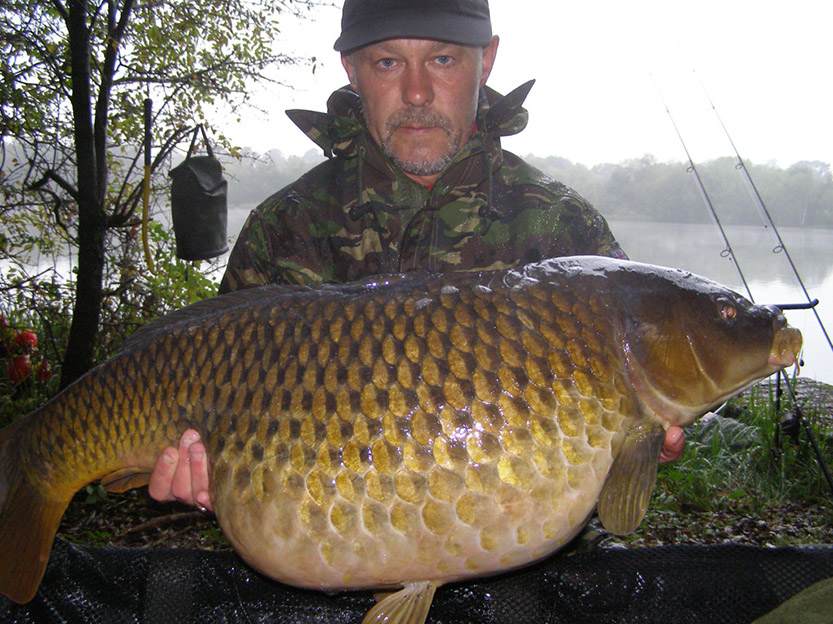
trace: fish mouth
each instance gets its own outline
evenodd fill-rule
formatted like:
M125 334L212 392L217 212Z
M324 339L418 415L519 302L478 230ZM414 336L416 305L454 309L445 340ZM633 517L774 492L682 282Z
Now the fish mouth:
M781 369L794 365L798 366L799 357L803 343L802 335L798 329L791 327L784 327L779 329L774 338L768 361L769 365L777 369Z

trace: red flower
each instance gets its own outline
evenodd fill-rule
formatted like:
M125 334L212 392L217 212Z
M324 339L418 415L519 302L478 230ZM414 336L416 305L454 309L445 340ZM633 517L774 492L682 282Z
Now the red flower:
M37 335L32 331L29 330L18 333L16 337L16 342L20 345L30 350L37 348Z
M48 362L44 359L38 367L36 372L36 376L39 381L45 381L50 378L52 372Z
M17 355L8 367L8 376L14 384L19 384L27 378L31 372L31 365L28 355Z

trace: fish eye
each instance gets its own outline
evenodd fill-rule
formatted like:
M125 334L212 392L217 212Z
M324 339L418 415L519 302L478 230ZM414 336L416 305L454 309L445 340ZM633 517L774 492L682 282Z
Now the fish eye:
M727 321L731 321L733 319L737 316L737 311L735 307L726 301L717 301L718 311L721 317L722 318Z

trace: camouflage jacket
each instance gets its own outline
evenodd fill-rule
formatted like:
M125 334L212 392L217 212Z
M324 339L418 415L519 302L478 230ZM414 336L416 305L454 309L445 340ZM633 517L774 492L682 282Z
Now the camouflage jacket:
M329 159L264 201L250 215L231 254L220 292L270 283L303 284L350 281L376 274L418 270L441 271L501 269L555 256L589 254L625 257L601 215L580 195L500 148L500 137L519 133L527 124L527 112L521 105L531 86L531 81L504 97L487 87L481 91L474 135L429 189L411 180L383 155L363 123L358 96L347 87L337 91L328 100L328 114L306 111L288 111L288 115L324 152Z

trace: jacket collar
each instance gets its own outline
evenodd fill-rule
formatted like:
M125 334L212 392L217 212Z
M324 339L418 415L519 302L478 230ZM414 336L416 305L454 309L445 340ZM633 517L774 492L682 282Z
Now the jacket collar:
M361 102L358 94L349 87L343 87L332 94L327 103L327 113L296 109L287 111L287 115L306 135L322 149L327 157L340 156L350 158L358 155L360 147L364 149L368 160L377 165L375 154L387 161L366 128L361 111ZM481 89L476 117L476 130L470 140L455 160L477 152L482 148L490 151L499 146L499 137L518 134L526 127L529 113L521 106L533 84L534 79L520 86L504 97L489 87Z

